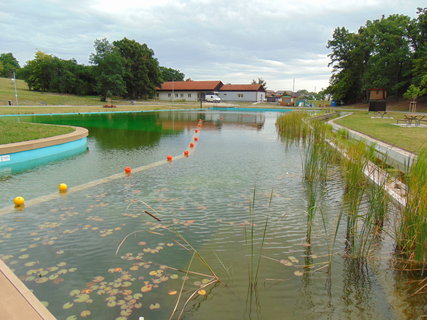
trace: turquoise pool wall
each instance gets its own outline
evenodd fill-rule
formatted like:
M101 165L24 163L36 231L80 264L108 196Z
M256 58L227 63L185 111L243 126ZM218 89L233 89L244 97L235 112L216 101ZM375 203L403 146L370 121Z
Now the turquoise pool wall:
M79 154L87 150L87 138L85 137L78 140L56 145L8 154L0 155L0 171L10 170L13 171L18 171L28 169L48 162L62 159L71 156Z

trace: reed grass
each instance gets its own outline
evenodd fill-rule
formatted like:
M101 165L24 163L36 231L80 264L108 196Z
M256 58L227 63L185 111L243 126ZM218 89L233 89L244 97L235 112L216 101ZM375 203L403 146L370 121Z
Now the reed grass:
M374 146L368 147L364 142L349 140L347 130L340 130L334 133L330 126L319 120L312 120L308 114L303 115L301 111L294 114L290 113L278 118L277 124L278 130L288 146L292 144L303 147L304 151L303 164L303 172L306 183L307 197L307 226L306 241L310 244L313 221L318 208L318 203L323 197L322 187L328 178L328 168L339 159L345 187L343 202L344 206L337 218L335 229L332 235L332 251L335 245L338 232L345 220L347 246L351 257L364 260L369 255L372 244L383 226L386 217L388 197L386 196L384 180L377 184L371 183L365 175L366 169L375 158ZM325 233L327 233L325 217L322 217ZM366 202L370 205L361 208L361 204ZM335 146L334 150L331 145Z
M401 211L401 219L399 227L397 231L397 248L399 252L404 254L410 261L419 262L427 264L427 149L423 149L419 154L417 159L410 168L406 176L407 188L406 205Z

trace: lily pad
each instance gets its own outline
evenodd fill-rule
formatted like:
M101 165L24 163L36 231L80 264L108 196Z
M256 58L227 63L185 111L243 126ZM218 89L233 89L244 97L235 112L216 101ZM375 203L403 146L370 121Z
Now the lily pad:
M281 262L280 263L286 266L291 266L293 265L292 262L288 261L290 260L283 259L279 261Z
M63 305L63 309L67 310L65 309L71 309L69 308L73 307L74 303L70 302L68 302Z
M297 276L303 276L304 273L302 271L296 270L295 272L294 270L294 275Z
M74 301L75 302L80 303L85 302L91 297L87 294L82 294L78 296L77 297Z
M150 304L149 309L151 310L155 310L160 308L160 304L158 303L154 303L156 304Z
M78 319L77 316L73 315L70 316L65 319L68 320L77 320Z
M87 310L85 310L81 312L80 315L81 317L85 318L91 315L91 311Z
M70 296L74 297L79 295L80 294L80 290L76 289L70 291Z

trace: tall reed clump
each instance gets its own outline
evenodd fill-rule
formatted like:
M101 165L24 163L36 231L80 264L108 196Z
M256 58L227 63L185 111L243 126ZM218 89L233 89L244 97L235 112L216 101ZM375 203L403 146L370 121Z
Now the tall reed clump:
M427 263L427 149L423 149L420 153L407 174L407 187L406 206L401 211L401 217L400 226L397 232L397 247L399 251L405 255L410 261L423 263Z
M258 285L262 254L267 234L267 230L269 221L269 209L270 211L273 195L273 188L271 191L269 199L267 215L262 229L262 233L261 237L255 228L256 224L255 215L256 191L256 187L254 187L252 198L249 201L249 212L250 224L249 228L244 227L244 235L248 258L248 279L247 302L246 300L248 314L251 319L252 310L254 303L255 305L257 313L259 308ZM258 252L256 254L256 242L260 242Z
M346 207L346 234L347 240L352 257L362 259L367 257L377 234L381 231L387 210L388 197L385 190L386 179L381 176L382 168L372 162L375 158L375 150L373 146L367 146L366 143L359 141L348 141L346 146L342 164L345 186L344 200ZM370 181L369 178L375 182Z
M307 213L307 228L306 241L310 243L313 221L318 207L318 203L323 197L322 193L328 174L328 168L340 157L345 186L344 198L345 210L341 210L333 236L332 247L334 246L341 222L346 220L346 231L347 247L352 258L366 258L370 251L371 246L382 227L387 209L388 198L385 191L385 179L378 179L380 172L371 172L376 169L372 162L375 158L374 146L369 147L363 142L350 140L346 130L339 130L334 134L330 126L321 121L310 118L308 113L293 112L278 119L277 124L280 133L288 144L304 145L303 173L306 184L308 204ZM370 182L366 175L376 182Z
M295 112L290 112L278 118L276 124L281 137L285 139L286 146L293 144L299 145L301 143L305 143L309 132L309 128L303 120L309 118L309 113L302 111L293 111Z

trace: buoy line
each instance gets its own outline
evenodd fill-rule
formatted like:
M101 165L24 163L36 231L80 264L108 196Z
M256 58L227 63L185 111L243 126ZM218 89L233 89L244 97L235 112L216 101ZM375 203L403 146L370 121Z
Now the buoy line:
M57 199L64 195L64 193L68 194L81 191L122 178L129 176L132 173L136 173L140 172L166 164L170 163L170 162L186 158L194 152L196 143L193 143L198 141L198 134L202 124L202 120L199 120L197 127L199 128L194 131L190 144L189 142L189 151L187 148L181 155L173 156L168 155L166 159L154 162L150 164L131 169L130 167L126 167L124 172L119 173L103 178L91 181L71 188L67 188L66 192L57 192L42 196L26 201L19 206L15 205L8 206L0 209L0 216L19 210ZM16 198L21 198L24 200L21 196Z

